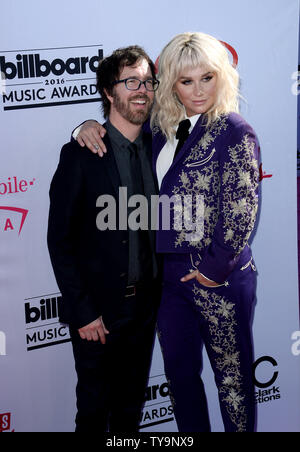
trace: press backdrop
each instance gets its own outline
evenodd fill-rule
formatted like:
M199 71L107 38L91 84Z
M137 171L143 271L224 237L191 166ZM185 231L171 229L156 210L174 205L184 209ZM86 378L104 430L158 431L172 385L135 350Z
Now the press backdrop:
M102 119L95 87L95 72L98 60L118 47L133 44L141 44L155 61L161 49L174 35L186 31L202 31L213 35L228 44L232 60L238 62L243 98L242 113L259 135L262 155L261 180L262 200L258 228L252 245L258 272L257 303L253 326L256 362L255 373L258 420L258 431L300 431L300 360L298 342L299 318L297 245L297 180L296 176L299 0L212 0L191 0L184 4L180 0L124 1L107 2L96 0L54 0L50 2L13 0L1 4L0 53L1 76L0 115L1 145L0 168L0 431L72 431L74 427L76 379L68 330L57 322L57 308L60 296L52 270L46 244L49 184L57 165L61 146L69 140L72 129L87 118ZM176 431L159 347L156 343L145 409L141 425L142 431ZM204 373L213 431L223 431L214 382L207 358L205 358Z

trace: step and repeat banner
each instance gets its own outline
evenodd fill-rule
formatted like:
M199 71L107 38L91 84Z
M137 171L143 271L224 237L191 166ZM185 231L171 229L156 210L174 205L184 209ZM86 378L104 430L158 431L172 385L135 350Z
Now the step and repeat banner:
M258 417L257 432L300 432L300 344L297 240L297 104L299 95L298 49L299 0L214 0L210 2L191 0L184 5L179 0L153 0L149 3L117 1L113 4L96 0L53 0L49 2L15 0L1 4L0 55L0 128L1 132L0 181L0 432L68 432L74 430L76 378L68 328L58 322L57 313L61 299L49 259L46 241L50 183L58 162L61 146L67 142L74 127L87 118L102 119L95 84L95 73L98 61L118 47L139 43L155 61L162 48L174 35L186 31L202 31L213 35L224 42L241 75L242 114L255 129L260 139L262 164L260 170L262 199L257 230L252 245L258 272L257 300L253 328L256 361L253 367ZM141 426L141 432L177 432L159 346L156 342ZM208 360L205 355L203 375L209 403L213 432L223 431L215 384Z

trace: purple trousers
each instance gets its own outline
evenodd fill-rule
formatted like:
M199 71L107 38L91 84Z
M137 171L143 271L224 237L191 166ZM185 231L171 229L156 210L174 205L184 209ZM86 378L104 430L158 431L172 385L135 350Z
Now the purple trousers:
M252 260L244 266L237 266L224 285L213 288L208 288L201 285L195 279L183 284L179 279L189 273L192 268L190 256L185 254L166 254L164 258L163 294L158 316L158 334L164 359L165 371L169 386L177 424L179 432L210 432L210 424L206 398L203 383L201 379L202 361L202 348L205 346L214 374L219 396L221 412L226 432L253 432L255 427L255 407L252 368L254 361L251 328L256 286L256 270Z

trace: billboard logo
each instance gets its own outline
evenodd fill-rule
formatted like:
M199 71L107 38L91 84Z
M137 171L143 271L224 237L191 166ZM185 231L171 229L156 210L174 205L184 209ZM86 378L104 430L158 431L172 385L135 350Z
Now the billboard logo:
M0 95L2 95L6 94L6 80L5 75L1 70L0 73Z
M3 111L11 110L64 105L99 101L96 86L96 73L99 61L103 59L103 52L102 45L55 48L32 50L9 51L0 53L0 64Z
M232 65L235 69L237 67L238 63L238 55L235 49L229 44L223 41L220 41L226 48L230 53L232 57Z
M164 375L157 375L149 378L149 385L146 391L146 400L142 416L141 423L139 428L143 429L157 425L173 421L174 420L173 409L170 398L169 388Z
M267 174L266 171L263 171L262 162L259 167L259 180L260 182L264 179L272 178L274 176L271 174Z
M271 174L267 174L266 171L263 170L263 165L264 164L260 163L259 168L259 182L261 182L265 179L268 179L273 177L273 175ZM258 149L259 154L260 156L261 150L260 146Z
M0 206L0 232L8 232L18 230L18 235L20 235L24 225L26 219L28 214L28 210L16 207Z
M61 76L66 73L69 75L75 75L85 74L90 71L96 72L99 60L103 58L103 51L99 49L97 55L91 58L87 57L73 57L69 58L65 61L60 58L56 58L51 61L45 59L41 59L41 54L17 54L14 63L10 61L6 61L6 56L0 56L0 67L1 71L8 80L12 80L16 78L21 79L36 78L52 76Z
M25 300L25 313L26 335L26 341L27 351L31 351L51 346L62 344L70 341L70 336L68 327L60 323L58 318L59 314L59 308L62 298L59 293L31 298Z
M6 356L6 336L4 332L0 331L0 356Z

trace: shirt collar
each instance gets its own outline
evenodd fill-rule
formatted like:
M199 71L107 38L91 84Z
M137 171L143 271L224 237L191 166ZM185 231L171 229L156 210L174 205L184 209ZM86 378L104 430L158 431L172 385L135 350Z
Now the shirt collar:
M189 133L191 133L194 127L199 119L201 115L202 114L195 115L191 117L187 117L186 113L184 119L189 119L191 123L190 130L189 128ZM177 131L179 125L174 129Z
M202 114L197 114L199 115L195 115L191 117L187 118L188 119L191 121L190 134L191 132L199 119L201 115Z
M106 126L109 135L112 141L116 143L117 145L122 146L122 145L127 148L132 143L114 126L113 126L109 119L107 119ZM138 147L138 148L142 146L143 140L143 132L141 129L141 132L134 142Z

